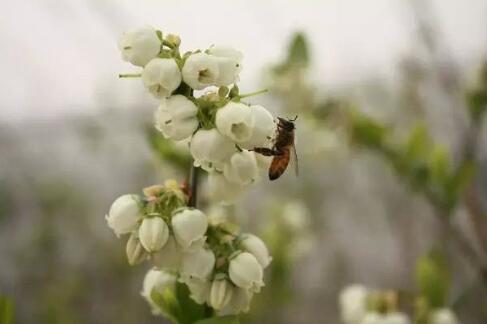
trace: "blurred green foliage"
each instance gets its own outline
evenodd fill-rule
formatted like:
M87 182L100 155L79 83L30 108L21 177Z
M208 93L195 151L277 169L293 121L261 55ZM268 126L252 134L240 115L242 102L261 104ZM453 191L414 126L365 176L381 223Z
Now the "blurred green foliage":
M472 118L475 123L479 123L483 115L487 109L487 61L481 68L479 74L478 81L475 87L468 91L466 97L467 102Z
M0 324L14 324L14 304L12 300L7 297L0 294Z
M406 139L402 140L396 138L393 129L375 121L371 118L352 110L350 121L350 135L353 143L375 151L387 160L399 175L403 177L414 190L424 193L434 204L445 211L450 212L456 205L464 189L470 181L474 171L474 165L472 161L464 161L455 169L451 164L451 158L446 148L433 142L428 133L426 126L420 122L413 127Z
M416 283L420 297L423 297L427 302L428 307L433 308L437 308L446 307L450 285L450 279L451 279L446 260L443 254L439 251L433 251L421 257L417 260L415 272Z

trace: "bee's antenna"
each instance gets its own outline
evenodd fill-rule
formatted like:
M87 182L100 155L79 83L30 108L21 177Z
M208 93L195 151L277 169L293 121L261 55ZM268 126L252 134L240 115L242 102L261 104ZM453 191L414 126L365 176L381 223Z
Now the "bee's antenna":
M289 121L293 122L297 120L298 116L297 114L293 119L289 119Z

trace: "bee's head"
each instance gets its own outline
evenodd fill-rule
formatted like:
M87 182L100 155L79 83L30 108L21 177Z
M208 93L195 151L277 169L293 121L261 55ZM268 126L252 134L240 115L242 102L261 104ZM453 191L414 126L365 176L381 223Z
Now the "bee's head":
M280 127L288 131L291 131L295 129L295 125L294 123L298 116L296 114L295 118L291 119L281 118L282 117L277 117L279 121L279 127Z

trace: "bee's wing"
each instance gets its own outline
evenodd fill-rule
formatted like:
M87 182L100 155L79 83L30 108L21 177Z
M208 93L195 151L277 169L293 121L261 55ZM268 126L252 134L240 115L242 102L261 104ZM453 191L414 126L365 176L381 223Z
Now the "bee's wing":
M292 163L294 167L295 175L298 176L299 174L299 166L297 153L295 145L292 145L291 148L292 153L291 154L291 163Z

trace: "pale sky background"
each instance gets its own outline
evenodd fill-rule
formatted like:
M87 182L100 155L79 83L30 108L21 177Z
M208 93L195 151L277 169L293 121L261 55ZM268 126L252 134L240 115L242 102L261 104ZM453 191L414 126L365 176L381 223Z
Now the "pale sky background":
M113 101L123 109L142 97L151 100L138 80L118 80L118 72L129 72L137 70L121 60L116 44L118 37L124 30L146 24L150 24L164 31L179 34L183 40L182 49L204 48L214 43L232 45L245 53L244 70L241 76L241 88L250 91L255 89L263 67L283 56L283 49L293 31L301 30L307 33L311 41L316 64L313 73L324 86L335 87L373 75L386 78L392 77L400 58L414 49L416 39L414 17L406 0L331 0L319 1L303 0L295 1L271 0L223 1L211 0L179 1L147 0L136 1L122 0L20 0L4 2L0 22L0 60L1 64L0 93L0 121L13 122L34 119L51 119L75 112L95 113L101 106L96 104L101 96L107 101ZM437 0L431 2L440 39L452 57L467 69L476 64L487 54L487 0Z

